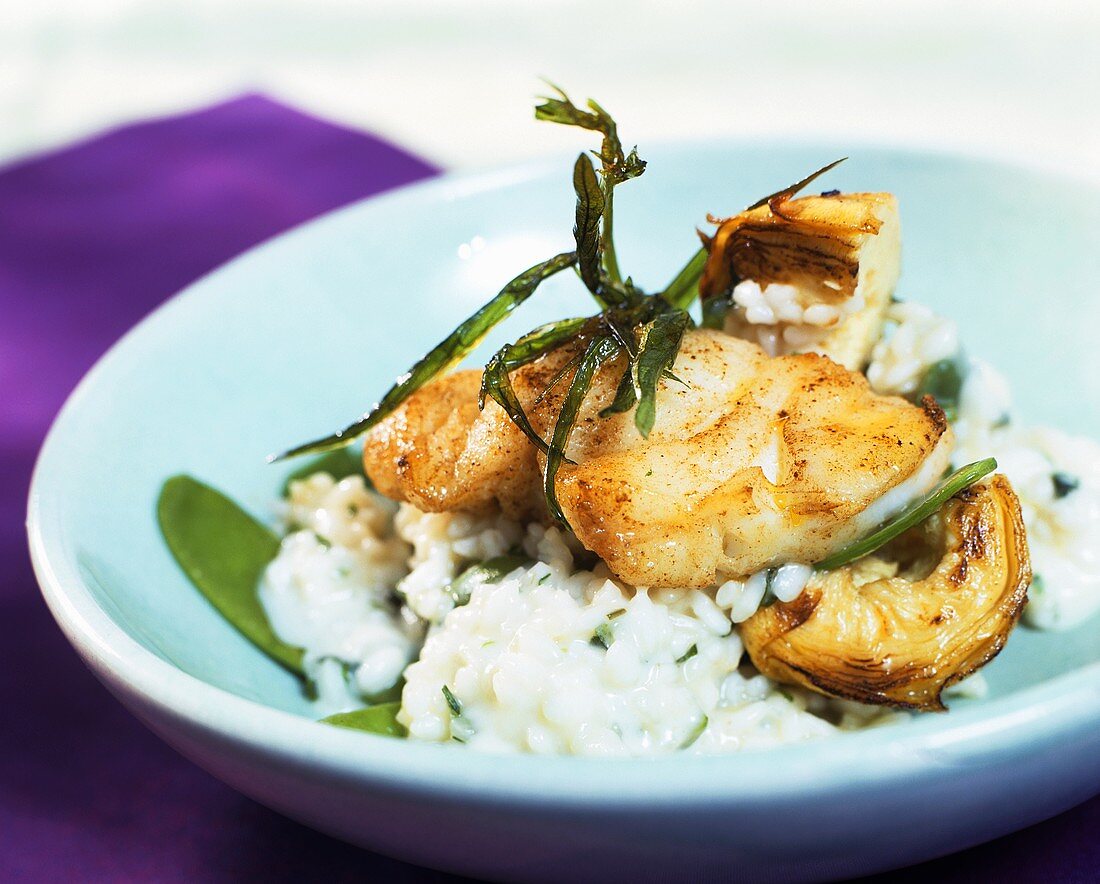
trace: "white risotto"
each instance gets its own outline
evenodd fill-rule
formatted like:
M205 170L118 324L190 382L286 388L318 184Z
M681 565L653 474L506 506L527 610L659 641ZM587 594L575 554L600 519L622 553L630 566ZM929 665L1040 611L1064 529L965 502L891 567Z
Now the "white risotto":
M401 691L400 721L414 740L461 743L487 751L611 756L730 752L814 739L904 718L905 714L827 698L770 681L749 666L737 628L762 605L767 591L784 602L798 597L812 571L796 564L703 590L627 587L560 530L493 517L424 513L405 503L399 507L366 489L362 476L340 480L321 473L291 484L284 515L288 532L262 583L259 594L275 631L286 642L306 648L306 667L318 688L320 713L351 709L389 692ZM994 454L1021 497L1036 572L1025 622L1042 629L1071 627L1100 608L1100 445L1050 430L1016 427L1006 384L990 367L972 360L957 407L957 464ZM877 392L912 395L932 364L959 356L956 326L918 304L894 304L887 315L892 327L875 348L867 375ZM819 327L826 318L799 313L780 285L763 290L742 284L734 293L752 323ZM456 601L451 585L468 567L509 553L525 563ZM979 674L952 689L954 696L982 696L985 682Z
M684 749L705 754L796 742L899 717L898 713L829 700L770 681L744 665L744 650L731 618L746 619L763 597L763 574L749 581L760 586L749 611L742 582L732 581L715 590L643 590L624 586L599 562L592 571L577 566L567 538L559 529L456 514L427 514L403 504L394 517L392 504L366 490L361 476L335 482L323 473L291 485L287 515L292 527L261 585L261 600L282 639L306 647L325 713L362 706L362 696L381 693L405 678L400 719L413 739L461 742L484 750L599 755L648 755ZM475 586L467 603L457 608L447 589L466 566L517 548L534 561L496 582ZM806 578L795 567L773 583L778 595L796 596ZM421 645L418 622L428 628Z

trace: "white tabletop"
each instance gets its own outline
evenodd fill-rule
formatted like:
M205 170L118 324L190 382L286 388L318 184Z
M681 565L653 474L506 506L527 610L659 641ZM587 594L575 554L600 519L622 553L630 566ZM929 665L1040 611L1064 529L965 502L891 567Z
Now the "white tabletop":
M378 131L449 167L480 166L576 145L576 134L530 122L538 74L550 75L581 97L592 94L617 115L626 140L715 135L823 135L861 141L950 146L1088 170L1100 167L1100 6L1097 0L1057 0L1041 3L940 0L742 2L738 0L658 2L595 0L194 0L1 0L0 13L0 160L23 155L117 123L200 105L247 90L261 90L318 114Z

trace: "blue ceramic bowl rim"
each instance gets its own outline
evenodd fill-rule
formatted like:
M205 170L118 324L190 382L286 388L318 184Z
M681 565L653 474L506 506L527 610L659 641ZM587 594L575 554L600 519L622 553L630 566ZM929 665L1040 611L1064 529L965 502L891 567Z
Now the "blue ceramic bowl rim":
M49 464L63 447L68 415L95 393L102 375L128 356L131 340L163 331L180 301L228 266L274 249L301 230L362 205L355 203L286 231L203 276L144 318L103 355L70 395L46 437L32 477L27 522L31 558L45 600L67 637L96 674L113 690L162 714L277 759L310 767L326 775L414 792L493 800L627 808L677 802L755 803L864 787L900 785L956 767L1007 760L1039 752L1100 723L1100 663L1094 663L1011 695L950 713L808 743L718 756L604 759L551 756L482 754L456 747L382 737L331 727L233 694L178 669L138 643L99 606L61 544L60 514L50 506L64 491L55 487ZM559 161L548 159L444 175L370 199L382 213L391 201L420 200L428 203L446 196L479 191L561 170ZM1094 187L1089 175L979 153L871 142L867 148L1033 170ZM822 146L804 139L706 141L709 147ZM697 141L669 141L688 152Z

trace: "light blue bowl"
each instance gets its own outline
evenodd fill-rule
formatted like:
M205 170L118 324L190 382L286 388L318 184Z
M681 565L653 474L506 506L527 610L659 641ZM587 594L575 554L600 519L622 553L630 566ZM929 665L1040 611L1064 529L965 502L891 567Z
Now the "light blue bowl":
M463 749L387 739L318 725L295 680L248 645L211 609L178 571L158 535L152 506L164 477L186 470L223 489L255 513L268 513L287 468L266 466L264 455L342 425L376 398L391 379L520 268L571 246L572 200L567 160L439 180L342 210L262 246L196 284L128 334L86 378L59 416L40 457L30 501L30 545L45 597L66 634L105 684L168 743L239 790L308 825L393 856L466 874L537 881L681 878L704 873L765 881L864 874L954 851L1055 814L1100 790L1100 632L1096 621L1065 635L1018 631L988 672L991 697L908 723L812 744L724 757L618 761L481 755ZM906 257L901 296L922 301L959 320L969 353L988 357L1008 373L1025 417L1099 436L1100 190L1049 174L953 156L821 145L708 145L658 147L644 178L621 188L616 215L622 264L646 287L664 283L696 246L693 229L708 212L729 213L845 152L853 158L823 181L823 187L894 191L901 199ZM553 279L492 342L589 306L574 279Z

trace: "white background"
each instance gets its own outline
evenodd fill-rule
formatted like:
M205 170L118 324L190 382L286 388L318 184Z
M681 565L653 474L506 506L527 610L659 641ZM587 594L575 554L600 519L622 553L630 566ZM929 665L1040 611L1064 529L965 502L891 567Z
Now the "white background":
M379 131L450 167L484 165L575 145L575 133L530 123L538 74L553 77L581 97L591 93L616 114L629 142L686 136L814 133L863 140L952 146L1089 171L1100 165L1100 4L1097 0L1033 3L927 0L805 2L801 0L682 0L658 3L563 0L87 0L62 2L0 0L0 161L56 145L112 124L195 106L247 90L261 90L319 114Z

